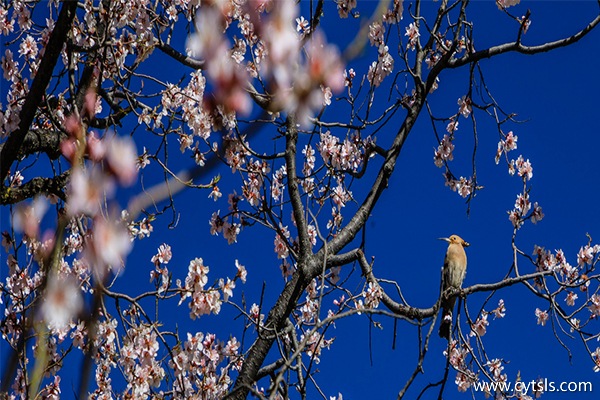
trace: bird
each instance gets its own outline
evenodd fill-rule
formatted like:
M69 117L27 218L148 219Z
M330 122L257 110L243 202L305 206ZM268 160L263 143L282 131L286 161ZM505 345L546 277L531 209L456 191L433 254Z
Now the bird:
M467 262L467 258L465 249L470 244L457 235L454 234L447 238L439 238L439 240L447 241L448 245L442 272L442 297L449 288L460 289L466 274ZM442 318L439 330L439 337L450 339L450 330L452 319L452 313L456 300L456 295L442 300L441 306L442 310Z

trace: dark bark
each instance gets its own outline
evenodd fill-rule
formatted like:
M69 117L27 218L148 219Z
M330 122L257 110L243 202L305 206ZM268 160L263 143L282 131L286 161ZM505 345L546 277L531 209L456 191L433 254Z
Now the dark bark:
M34 119L37 110L44 96L45 91L52 77L52 74L69 31L76 13L77 5L78 1L64 1L54 28L51 34L39 67L26 98L20 113L20 122L17 130L11 133L4 145L0 154L0 177L2 181L8 175L11 166L17 158L26 136Z

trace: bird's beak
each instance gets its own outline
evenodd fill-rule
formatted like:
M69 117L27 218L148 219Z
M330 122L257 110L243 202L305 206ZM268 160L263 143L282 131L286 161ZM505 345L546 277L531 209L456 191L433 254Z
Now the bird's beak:
M450 242L450 239L448 238L438 238L438 240L442 240L448 242Z

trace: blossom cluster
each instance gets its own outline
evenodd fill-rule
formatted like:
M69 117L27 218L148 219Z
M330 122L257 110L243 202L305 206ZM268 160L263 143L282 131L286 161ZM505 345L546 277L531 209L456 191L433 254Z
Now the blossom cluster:
M247 273L245 267L236 260L237 273L233 280L229 278L226 279L220 278L216 287L206 287L208 283L208 274L210 270L209 266L205 265L202 258L196 258L190 262L188 268L188 273L183 284L179 279L176 283L181 297L179 305L187 298L192 298L189 304L190 312L190 318L195 319L203 315L212 314L219 314L223 301L227 302L230 297L233 297L233 290L236 286L235 282L238 278L245 284Z
M473 178L467 178L462 176L456 179L450 171L447 163L454 160L454 153L455 146L453 142L455 138L455 133L458 129L459 123L458 119L461 115L465 118L469 117L472 111L472 102L470 98L466 96L462 96L457 102L459 108L457 113L449 118L449 121L446 127L447 134L445 134L440 141L438 146L434 151L434 164L440 168L446 165L446 172L444 173L445 183L451 190L457 192L461 197L466 198L470 196L475 190L475 183Z

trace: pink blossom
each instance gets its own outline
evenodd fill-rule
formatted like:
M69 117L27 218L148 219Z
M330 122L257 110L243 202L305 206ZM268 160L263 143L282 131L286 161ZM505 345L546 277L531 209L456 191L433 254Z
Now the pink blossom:
M298 17L300 18L296 18L296 31L304 36L310 32L310 23L302 16Z
M513 227L517 228L517 229L521 227L523 223L521 219L520 214L515 210L511 210L513 211L508 212L509 216L509 219L513 225Z
M470 337L471 336L476 336L481 337L485 335L487 331L487 328L489 324L488 319L487 321L488 314L484 312L475 322L471 327Z
M245 267L236 259L235 261L235 265L237 269L236 279L237 278L238 278L243 282L241 283L246 283L247 276L247 272Z
M14 174L9 176L9 186L12 188L18 187L22 185L24 178L20 171L16 170Z
M394 66L394 58L390 55L388 47L383 44L379 46L378 53L378 60L373 62L369 68L367 76L368 81L375 87L378 87L382 82L384 78L391 74L393 70Z
M355 78L356 74L353 68L348 69L350 70L344 70L344 75L343 73L344 79L344 86L351 88L353 84L353 79Z
M151 262L156 265L164 264L168 264L172 257L172 253L171 248L168 244L164 243L163 244L159 246L157 254L152 257Z
M533 173L533 168L529 160L530 159L524 160L522 156L519 156L515 162L515 165L518 171L518 175L522 177L524 181L532 179Z
M546 322L547 323L549 316L547 312L545 311L543 311L538 308L537 307L535 311L535 315L537 318L537 324L540 325L545 326Z
M492 310L493 313L495 318L504 318L506 311L506 310L503 298L502 300L501 298L498 303L498 305L496 309Z
M369 308L373 309L378 307L381 299L383 296L383 292L381 288L378 284L374 284L373 282L369 282L367 290L363 292L365 308Z
M500 141L502 142L504 151L506 152L517 149L517 146L518 136L514 135L512 131L511 131L507 133L506 138L504 141Z
M458 101L459 108L459 112L463 117L468 118L472 111L471 99L465 96L462 96Z
M216 201L223 196L219 189L217 185L214 185L211 191L208 196L208 197L214 199L212 200Z
M405 28L406 30L405 36L408 36L409 40L408 45L407 43L407 48L411 50L415 50L415 46L417 45L418 41L418 37L420 37L420 35L418 27L415 23L410 23L408 27Z
M241 229L241 225L238 223L234 223L230 224L229 222L225 222L223 225L223 235L226 240L227 240L228 244L231 244L237 242L237 235L240 233Z
M588 307L593 316L597 317L600 316L600 296L597 294L595 294L591 296L590 301L590 306Z
M356 8L357 4L357 0L337 0L337 7L340 18L347 18L348 16L354 8Z
M578 266L591 265L593 261L594 257L594 248L588 245L581 247L577 255L577 258Z
M460 177L460 178L456 183L455 187L457 192L461 197L465 198L469 196L472 192L473 188L473 183L471 180L464 177Z
M519 211L521 215L523 215L527 214L531 207L531 204L529 200L529 196L527 192L523 193L518 194L517 199L515 203L515 210Z
M228 277L226 281L225 281L221 278L219 281L219 287L222 289L224 301L228 301L229 297L233 297L233 290L235 287L235 281L230 280Z
M384 41L385 27L378 21L374 21L369 27L369 40L371 45L379 47Z
M4 6L0 6L0 33L2 33L2 35L7 35L14 31L14 19L12 18L8 18L8 11Z
M537 204L539 203L535 202L533 207L533 211L531 215L531 222L535 224L540 221L544 218L544 215L542 211L542 207Z
M27 59L28 58L32 60L36 59L38 52L36 41L31 35L27 35L21 42L19 49L19 54L23 57Z
M95 91L90 89L86 94L85 97L84 108L84 112L88 117L93 118L96 114L97 102L99 99Z
M498 359L494 359L487 362L485 366L488 366L489 371L495 379L503 380L502 376L502 372L504 368L502 365L502 360Z
M294 271L294 267L286 260L288 259L283 259L280 268L282 275L282 276L286 282L288 278L292 276Z
M446 131L451 134L452 134L459 129L458 128L459 122L452 119L451 119L446 128Z
M186 149L190 149L193 144L193 137L194 136L181 133L179 134L179 138L178 140L180 144L180 149L181 153L184 153Z
M222 12L215 7L202 7L198 12L195 19L196 29L196 34L192 35L188 40L187 46L189 54L195 57L207 59L212 59L218 52L221 49L225 39L223 33L225 27Z
M596 372L600 372L600 347L597 347L595 351L591 353L592 358L594 363L593 371Z
M578 298L578 296L576 293L569 291L566 296L565 301L568 306L574 306L575 302Z
M453 161L453 151L455 147L453 143L452 144L452 139L450 135L445 134L440 143L437 149L434 153L434 162L437 167L442 167L445 161Z
M290 235L287 226L280 226L281 233L277 232L275 236L274 244L275 248L275 252L280 259L286 258L289 254L288 246L287 241Z
M18 67L19 63L13 60L13 54L11 50L7 48L5 51L5 55L2 59L2 63L3 75L5 79L11 81L17 78L18 74ZM0 19L0 25L1 23L1 17Z

